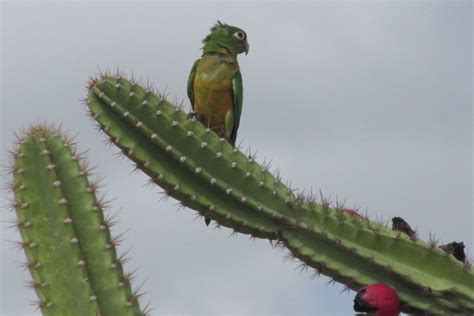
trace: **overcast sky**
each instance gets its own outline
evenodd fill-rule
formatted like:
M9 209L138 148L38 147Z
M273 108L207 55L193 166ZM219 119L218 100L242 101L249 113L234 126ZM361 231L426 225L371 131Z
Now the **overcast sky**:
M104 136L98 134L85 116L83 106L78 100L85 96L85 83L98 69L119 68L142 78L150 78L157 88L165 88L179 100L185 98L187 77L194 60L200 56L201 42L216 19L242 28L248 33L250 53L239 58L244 85L244 104L238 138L258 151L260 161L269 157L294 186L303 189L315 188L368 210L369 214L386 217L403 216L426 240L430 231L444 242L463 241L471 250L473 245L472 185L472 5L470 1L377 2L373 1L253 4L201 3L81 3L2 3L1 134L2 165L16 128L41 120L61 122L73 133L78 133L79 148L90 149L88 157L99 166L115 208L121 208L122 223L116 231L130 228L122 250L132 247L129 269L138 268L139 281L146 279L147 301L151 301L156 314L323 315L347 315L352 313L353 292L340 294L342 285L326 286L327 278L311 279L311 271L297 272L295 263L283 261L285 251L270 248L268 241L251 241L244 235L229 238L229 229L214 230L194 218L194 212L188 209L176 213L176 200L161 201L157 189L144 187L147 179L143 174L131 174L131 162L114 157L116 150L103 145ZM24 286L30 275L15 264L26 259L23 253L11 247L9 240L19 240L19 233L3 229L1 237L1 289L0 314L5 315L32 315L35 309L28 304L36 295ZM0 210L2 220L10 219L13 214Z

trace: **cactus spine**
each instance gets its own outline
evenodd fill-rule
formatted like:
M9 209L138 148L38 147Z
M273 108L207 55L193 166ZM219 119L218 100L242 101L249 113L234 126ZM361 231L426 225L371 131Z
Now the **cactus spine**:
M115 246L120 240L111 237L109 228L113 223L112 219L103 216L104 201L96 196L97 184L88 180L89 171L81 156L77 153L71 141L58 130L44 125L33 126L20 140L18 148L12 151L14 158L12 167L13 181L11 189L14 193L13 207L16 211L17 219L16 226L19 230L23 241L18 244L24 249L28 261L27 265L33 278L31 285L35 290L39 299L38 306L45 315L142 315L138 302L139 295L131 290L130 280L132 276L124 273L122 265L123 257L117 257Z
M185 113L152 91L122 77L105 75L90 82L87 102L91 115L114 144L169 195L180 201L182 205L195 209L202 215L238 232L277 241L287 247L294 256L309 266L354 290L369 284L379 282L387 283L398 291L403 305L402 310L409 312L427 312L435 314L474 312L474 276L469 263L462 264L436 247L415 238L410 238L379 223L375 223L363 217L346 214L340 206L331 207L325 199L317 203L315 197L296 194L269 171L268 167L259 165L254 159L235 149L225 141L193 119L188 119Z

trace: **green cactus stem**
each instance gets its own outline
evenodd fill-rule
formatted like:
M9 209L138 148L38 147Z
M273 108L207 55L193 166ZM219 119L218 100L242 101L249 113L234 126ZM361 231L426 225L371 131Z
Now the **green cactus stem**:
M15 225L19 230L23 241L18 244L24 249L28 261L27 266L33 278L31 285L35 290L39 299L38 306L45 315L142 315L138 302L140 295L132 291L130 283L132 274L124 274L122 265L124 258L117 256L115 246L120 242L120 236L112 238L109 229L114 219L104 217L103 210L105 202L96 196L98 184L88 180L90 171L85 164L82 156L78 154L70 139L65 136L57 129L43 125L36 125L21 137L18 148L12 151L14 159L12 165L13 182L10 190L14 192L13 207L16 211L17 221Z
M200 214L236 231L261 238L267 238L287 247L294 257L323 274L355 290L372 283L387 283L398 291L403 305L402 310L408 312L425 312L436 314L474 312L474 275L468 262L462 263L437 247L389 228L385 224L373 222L364 217L348 214L340 204L333 207L324 198L317 202L315 196L298 193L282 183L280 177L271 173L266 165L259 165L252 156L246 155L197 121L188 117L179 107L170 103L161 95L121 76L103 75L90 81L87 102L91 116L98 122L100 128L117 147L170 196L180 201L182 205L197 210Z

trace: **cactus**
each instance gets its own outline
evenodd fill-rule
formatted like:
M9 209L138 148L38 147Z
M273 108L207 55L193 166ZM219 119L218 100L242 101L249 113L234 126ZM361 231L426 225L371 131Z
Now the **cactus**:
M28 261L25 265L29 270L33 280L30 284L35 290L39 300L37 307L46 315L142 315L138 302L141 295L131 290L130 282L133 277L131 273L125 274L122 265L124 257L118 257L115 247L120 241L120 236L112 238L109 229L113 222L113 218L104 216L103 211L106 202L96 196L98 183L89 181L88 176L90 172L83 157L77 151L69 138L58 129L41 124L33 127L19 139L19 146L12 151L13 160L11 170L13 178L10 188L14 195L13 208L16 212L17 220L14 225L19 229L22 239L18 244L25 252Z
M172 104L148 87L144 88L137 82L128 80L120 75L114 76L105 74L89 82L87 103L90 115L98 122L98 126L117 147L170 196L180 201L181 205L197 210L199 214L235 231L256 237L274 240L288 248L293 256L316 270L315 274L324 274L354 290L372 283L385 283L395 288L399 294L403 312L425 312L435 314L474 312L474 275L468 262L460 263L451 255L444 252L433 243L428 243L389 228L383 223L370 221L367 217L353 215L337 202L334 207L323 196L318 203L315 196L298 193L282 183L278 174L272 174L267 165L259 165L252 155L246 155L197 121L187 116L180 107Z

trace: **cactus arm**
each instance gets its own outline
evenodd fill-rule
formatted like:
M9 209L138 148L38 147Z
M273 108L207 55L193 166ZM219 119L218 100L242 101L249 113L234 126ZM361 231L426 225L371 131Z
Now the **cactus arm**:
M36 126L27 134L19 147L14 169L14 187L18 224L33 281L33 285L40 300L39 306L44 315L141 315L136 295L132 293L128 276L124 275L121 261L117 257L115 247L117 239L111 238L109 230L110 222L104 218L101 201L95 196L96 187L87 179L88 173L80 164L80 157L72 151L67 142L59 132L43 126Z
M292 253L297 258L301 260L309 266L315 268L318 274L323 274L329 276L332 280L337 281L346 285L346 287L354 290L359 289L363 286L376 282L380 282L394 285L399 293L402 300L405 304L404 308L405 312L410 312L419 313L422 311L428 311L433 314L442 314L448 310L451 311L446 304L438 299L439 294L434 296L420 285L409 280L412 275L406 274L398 274L394 272L391 265L380 265L371 259L371 257L361 257L354 248L345 247L343 242L336 237L324 234L322 238L315 238L313 234L304 236L287 233L282 239L284 244ZM459 311L459 306L455 305L452 311Z
M15 200L19 222L24 224L20 226L24 249L30 264L35 290L40 300L39 306L45 315L53 315L96 314L99 310L97 303L89 299L93 294L89 284L85 281L87 274L83 265L78 262L82 259L80 249L71 241L76 235L73 227L64 223L65 219L69 217L67 207L64 203L64 196L60 187L53 186L58 180L54 170L47 167L53 165L44 143L39 141L39 137L29 136L23 142L20 148L20 154L16 161L16 168L23 171L15 176L15 184L18 189L15 193Z
M140 121L133 122L132 129L124 119L133 119L117 103L110 107L95 107L97 119L103 119L102 123L106 126L107 133L116 134L111 140L121 146L126 154L133 158L137 165L146 165L148 175L165 189L168 194L180 200L186 205L198 207L208 218L221 220L229 226L233 226L256 236L275 239L276 226L272 226L272 221L257 213L252 216L253 210L235 199L223 199L218 207L210 201L220 199L220 192L215 190L219 188L223 189L222 182L212 181L216 178L210 176L204 168L198 166L184 154L176 148L178 141L168 145L162 141L162 135L158 136L149 129L144 127L142 122L142 132L135 130L133 126L139 125ZM166 120L168 115L174 115L174 112L160 113L157 117L154 111L143 116L145 120L147 116L156 116L158 120ZM209 146L219 147L229 144L222 142L214 137L209 137ZM159 102L156 97L152 96L148 103ZM198 144L189 150L202 150L201 146ZM225 211L230 208L236 211L231 214ZM168 159L168 155L173 155L174 159ZM171 138L174 131L169 129ZM152 142L155 146L150 146L148 142ZM229 195L235 195L235 192L229 192ZM269 225L273 229L266 229ZM215 136L209 133L205 135ZM91 106L95 106L94 102Z
M344 215L338 208L331 208L325 203L316 203L313 199L296 194L268 171L267 167L261 166L197 122L187 119L186 114L160 97L121 77L104 77L91 83L88 99L89 109L101 128L121 150L170 195L201 214L237 231L259 237L278 240L290 249L293 255L312 267L353 289L378 281L384 282L396 288L404 305L404 311L421 311L436 313L473 311L474 293L474 277L472 272L452 257L420 240L412 240L381 225L362 218Z
M88 179L87 175L73 159L77 159L58 137L48 139L47 143L52 154L58 158L55 162L58 167L58 180L64 183L63 190L70 209L70 214L74 220L74 224L84 257L88 258L86 267L92 287L100 298L98 302L102 311L108 315L140 315L140 310L135 298L129 286L124 286L129 282L125 277L122 265L117 255L115 247L117 240L112 238L107 227L107 222L104 216L101 202L95 195L96 187ZM92 213L92 216L83 216L88 213Z

